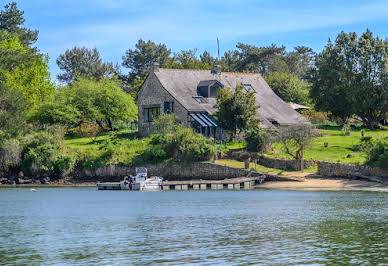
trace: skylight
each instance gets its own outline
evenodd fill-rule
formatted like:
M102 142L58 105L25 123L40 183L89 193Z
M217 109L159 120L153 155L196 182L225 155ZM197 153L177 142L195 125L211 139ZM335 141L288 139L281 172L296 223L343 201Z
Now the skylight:
M249 84L245 84L243 85L245 90L249 92L255 92L255 91L251 85Z

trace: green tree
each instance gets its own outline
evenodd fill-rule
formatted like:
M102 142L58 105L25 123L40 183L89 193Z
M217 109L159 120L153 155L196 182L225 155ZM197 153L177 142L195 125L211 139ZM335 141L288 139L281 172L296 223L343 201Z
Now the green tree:
M32 109L35 110L41 103L53 96L53 87L51 83L50 76L48 69L48 59L46 56L36 53L29 48L24 46L16 35L12 36L8 33L2 32L0 35L0 80L10 89L18 90Z
M32 30L22 27L25 21L24 16L24 12L18 9L15 1L4 6L4 10L0 11L0 31L6 31L11 34L17 35L21 42L25 46L29 46L33 44L37 41L38 35L38 30Z
M0 137L5 139L13 137L17 137L21 135L26 132L28 127L27 125L26 116L29 108L24 98L20 92L16 90L10 89L0 82Z
M288 67L288 72L293 74L299 77L299 79L303 80L307 78L308 72L310 68L314 66L314 60L316 55L314 51L310 48L305 46L298 46L294 48L294 50L285 54L284 59Z
M265 80L275 93L283 100L287 102L292 102L300 104L309 104L310 101L309 96L309 84L299 79L297 75L279 72L271 72Z
M67 51L63 54L62 54L57 58L56 62L58 66L63 72L57 76L60 81L70 84L78 77L89 79L93 79L97 80L104 79L117 75L119 71L117 66L115 66L111 63L107 62L103 62L97 49L89 49L85 47L75 47Z
M388 81L387 77L388 69L388 42L372 36L374 35L368 30L358 38L356 33L348 33L341 32L337 37L334 44L329 41L323 52L318 55L316 59L316 67L312 70L310 79L312 84L311 95L317 109L324 111L329 111L335 115L345 119L355 114L363 120L365 126L371 129L377 128L379 121L383 119L388 109Z
M246 90L244 88L242 85L238 85L234 90L230 89L231 88L220 89L220 92L217 96L215 108L217 108L216 116L218 121L224 129L233 130L235 136L237 133L237 129L245 130L259 126L258 125L257 111L259 107L256 103L255 92Z

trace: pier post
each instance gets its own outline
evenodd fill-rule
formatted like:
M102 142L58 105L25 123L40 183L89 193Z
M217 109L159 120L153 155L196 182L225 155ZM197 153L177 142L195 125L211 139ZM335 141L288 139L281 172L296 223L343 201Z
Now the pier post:
M202 190L206 190L207 186L207 184L200 184L200 189Z
M193 189L195 190L199 190L200 188L200 184L193 184Z
M212 191L213 190L217 190L218 188L218 184L216 184L212 183L211 186Z
M235 185L234 183L234 189L239 190L240 190L240 183L236 183Z
M162 188L164 190L170 190L170 186L168 185L163 185Z
M251 187L249 180L248 182L244 182L244 189L250 189Z
M181 189L184 190L188 190L188 185L186 184L182 184L184 185L180 185L182 186Z
M217 189L222 190L223 188L223 184L221 183L222 184L217 184Z
M182 185L175 185L175 190L182 190Z
M234 185L232 184L228 184L228 189L234 189Z

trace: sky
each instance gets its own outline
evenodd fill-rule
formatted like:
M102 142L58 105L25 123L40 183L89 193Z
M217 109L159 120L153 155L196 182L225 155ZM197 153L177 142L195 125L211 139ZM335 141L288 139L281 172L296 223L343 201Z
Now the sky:
M53 81L60 71L55 62L58 56L74 46L84 46L90 48L97 48L100 52L103 60L121 64L123 55L127 49L133 49L138 39L151 40L157 43L164 43L174 52L197 48L197 55L206 50L213 56L217 56L217 37L219 38L221 56L225 51L234 49L238 42L259 46L274 44L286 46L289 51L294 47L302 45L311 47L318 52L325 46L329 38L334 39L340 31L362 33L368 28L376 35L384 39L388 38L388 0L363 1L357 0L295 0L291 1L233 0L214 1L210 0L50 0L14 0L25 13L26 27L39 30L39 38L36 46L50 58L49 67ZM9 1L0 0L3 6Z

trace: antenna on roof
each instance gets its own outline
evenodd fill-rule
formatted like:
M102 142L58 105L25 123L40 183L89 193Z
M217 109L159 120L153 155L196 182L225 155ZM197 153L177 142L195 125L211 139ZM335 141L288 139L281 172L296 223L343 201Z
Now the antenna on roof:
M220 53L219 44L219 40L217 36L217 40L218 54L218 60L220 60Z

